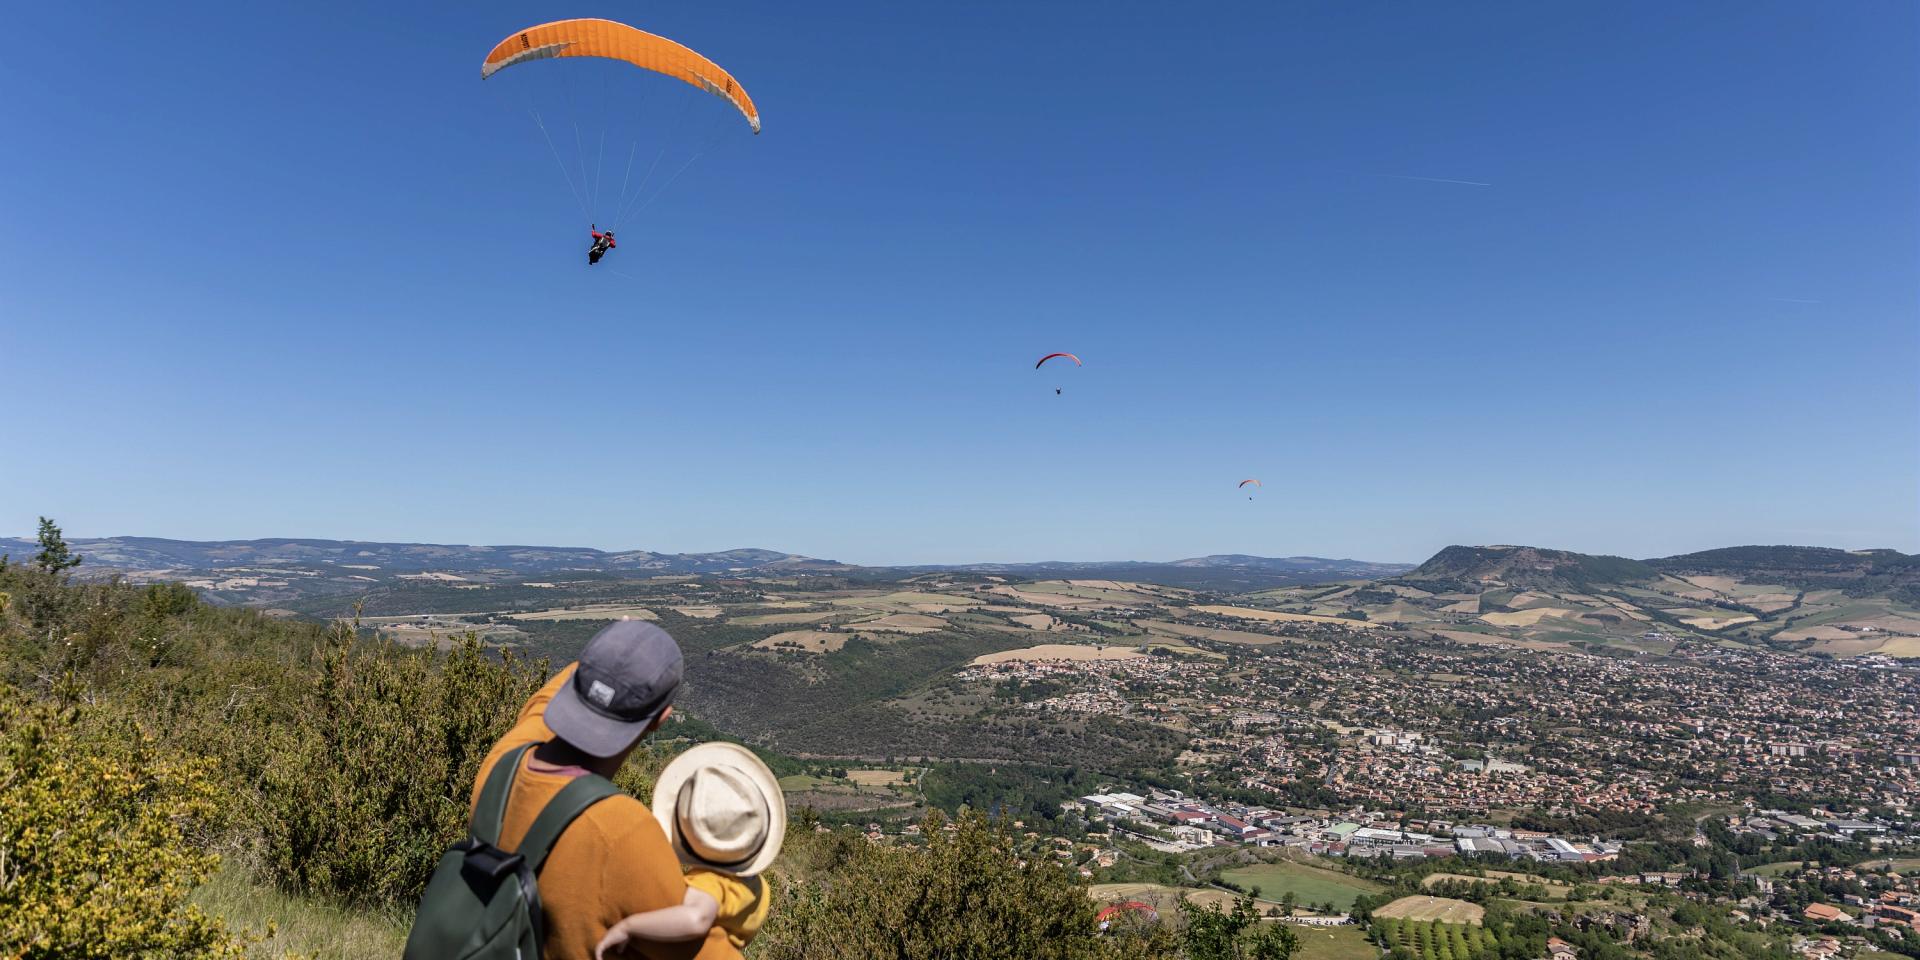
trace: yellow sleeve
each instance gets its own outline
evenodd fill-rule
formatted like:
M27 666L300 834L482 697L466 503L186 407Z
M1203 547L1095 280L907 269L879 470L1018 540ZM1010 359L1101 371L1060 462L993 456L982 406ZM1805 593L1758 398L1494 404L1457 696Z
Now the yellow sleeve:
M715 926L726 930L735 944L743 946L754 937L767 916L769 900L764 894L763 880L758 877L743 878L694 866L686 871L686 885L712 895L719 905Z

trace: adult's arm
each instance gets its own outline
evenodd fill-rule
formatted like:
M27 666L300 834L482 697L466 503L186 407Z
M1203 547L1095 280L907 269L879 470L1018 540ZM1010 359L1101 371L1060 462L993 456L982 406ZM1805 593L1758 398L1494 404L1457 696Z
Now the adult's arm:
M640 801L622 795L595 805L559 840L554 857L560 857L564 848L579 844L580 856L567 858L572 863L597 861L597 888L604 892L603 912L591 942L597 943L606 930L631 915L684 904L688 889L678 860L657 820ZM721 927L711 927L702 938L680 943L630 942L620 957L662 960L739 960L740 956Z

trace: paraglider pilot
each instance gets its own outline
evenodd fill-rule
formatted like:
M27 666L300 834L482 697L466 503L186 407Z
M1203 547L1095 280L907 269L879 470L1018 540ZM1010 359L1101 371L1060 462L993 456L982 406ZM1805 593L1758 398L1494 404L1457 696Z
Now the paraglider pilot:
M588 258L589 264L597 264L607 251L617 246L613 231L609 230L603 234L597 230L597 225L590 225L590 231L594 242L589 249Z

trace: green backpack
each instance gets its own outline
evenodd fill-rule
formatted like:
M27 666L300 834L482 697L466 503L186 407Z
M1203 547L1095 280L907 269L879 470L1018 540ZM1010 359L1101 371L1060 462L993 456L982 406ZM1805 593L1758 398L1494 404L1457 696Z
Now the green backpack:
M530 743L505 754L489 772L472 816L468 838L452 846L439 863L428 884L405 947L404 960L539 960L547 927L535 880L550 850L571 821L596 802L620 792L611 782L597 775L581 776L562 789L537 815L516 852L504 851L497 846L514 775L525 752L535 745Z

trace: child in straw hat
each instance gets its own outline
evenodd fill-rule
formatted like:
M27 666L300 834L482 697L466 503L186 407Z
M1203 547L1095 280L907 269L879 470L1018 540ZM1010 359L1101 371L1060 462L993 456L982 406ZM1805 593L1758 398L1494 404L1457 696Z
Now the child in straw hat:
M715 925L723 928L736 948L743 948L756 935L767 914L768 898L760 875L778 855L786 829L784 798L776 777L756 755L733 743L715 742L695 746L671 761L658 778L650 806L686 870L687 893L682 905L630 915L611 928L595 950L598 959L634 940L657 942L691 941L705 936Z

